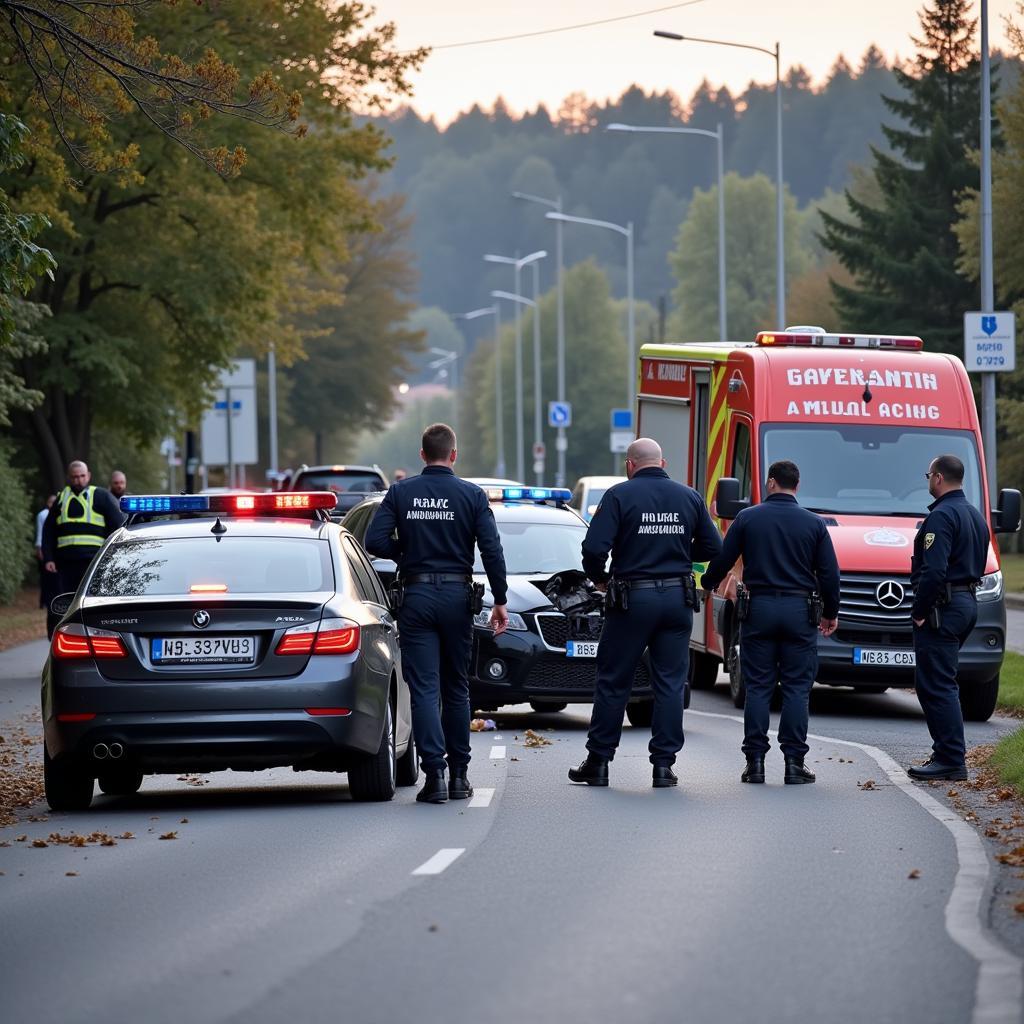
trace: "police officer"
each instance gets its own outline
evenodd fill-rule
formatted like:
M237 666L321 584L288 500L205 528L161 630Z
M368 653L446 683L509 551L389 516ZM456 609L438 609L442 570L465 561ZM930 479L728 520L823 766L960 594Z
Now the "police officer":
M781 681L783 700L778 741L785 757L785 784L814 783L816 777L805 765L809 694L817 671L817 630L829 637L838 625L840 586L837 558L823 519L797 505L799 469L792 461L777 461L769 467L764 503L742 510L726 533L721 554L710 562L702 582L706 590L715 591L739 557L743 557L743 585L749 594L749 613L740 626L742 668L746 689L743 751L748 762L741 778L744 783L765 783L764 756L770 748L768 737L771 698L777 681Z
M125 473L120 470L115 470L111 473L109 485L109 492L118 500L123 496L127 494L127 482Z
M87 464L77 460L70 463L67 470L67 483L51 507L43 528L44 571L57 574L60 594L76 591L93 557L108 536L122 524L124 518L114 497L105 489L90 484L91 475Z
M626 462L628 480L607 490L594 516L582 545L584 572L601 588L610 589L608 608L598 649L595 697L587 743L588 757L568 773L571 782L608 786L609 766L620 740L623 720L637 665L646 647L649 652L654 701L650 750L654 788L674 787L679 780L671 768L684 741L682 718L693 614L699 603L692 573L692 560L704 560L720 552L721 539L697 491L669 478L659 444L650 438L639 438L628 447ZM612 560L610 578L605 566L610 551Z
M960 459L952 455L942 455L933 460L926 475L930 494L935 498L916 535L912 563L914 645L916 660L915 686L933 742L933 755L924 765L908 768L908 774L918 780L966 780L964 728L957 681L958 652L974 627L977 616L975 591L986 566L990 539L989 527L981 513L967 499L963 490L964 466Z
M367 533L364 546L373 554L394 560L398 565L401 598L398 612L403 671L410 689L414 736L426 779L417 801L436 803L473 796L466 770L471 757L468 675L473 630L472 577L475 544L479 547L494 603L489 622L497 635L504 631L508 622L506 603L507 585L504 558L495 522L486 496L479 487L455 476L452 468L457 458L455 433L448 425L437 423L424 430L420 455L425 465L422 473L391 485ZM446 754L450 780L445 783Z

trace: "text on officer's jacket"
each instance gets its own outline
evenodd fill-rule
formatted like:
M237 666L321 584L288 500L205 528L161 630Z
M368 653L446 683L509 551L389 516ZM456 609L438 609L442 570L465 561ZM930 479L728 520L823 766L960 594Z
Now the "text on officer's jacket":
M637 534L685 534L685 524L680 522L680 514L676 512L642 512L641 517L641 524L637 530Z
M455 520L455 512L448 510L449 500L445 498L416 497L412 499L414 507L406 512L406 519L425 520Z

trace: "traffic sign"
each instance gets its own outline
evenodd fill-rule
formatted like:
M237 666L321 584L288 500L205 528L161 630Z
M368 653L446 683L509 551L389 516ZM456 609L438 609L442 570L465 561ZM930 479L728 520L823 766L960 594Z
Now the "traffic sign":
M548 422L550 427L555 428L564 428L571 427L572 423L572 407L570 402L550 401L548 408Z
M203 458L207 465L249 465L259 462L255 389L256 377L254 359L242 359L234 362L231 368L223 371L219 388L214 393L214 404L204 412L201 428Z
M625 453L634 439L632 430L612 430L610 434L610 451L613 453Z
M546 445L542 442L535 442L533 446L533 456L536 461L543 462L546 454Z
M1015 370L1015 314L1010 310L989 313L969 312L964 314L965 367L972 372L1006 372Z
M619 409L612 409L610 418L612 431L631 431L633 428L633 417L631 409L617 408Z

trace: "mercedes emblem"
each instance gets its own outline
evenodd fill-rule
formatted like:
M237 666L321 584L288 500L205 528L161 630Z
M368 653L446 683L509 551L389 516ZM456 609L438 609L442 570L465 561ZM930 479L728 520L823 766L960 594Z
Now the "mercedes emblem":
M211 618L210 614L204 609L199 609L192 615L192 621L195 627L201 629L209 625Z
M894 580L885 580L876 587L876 601L883 609L894 610L900 607L904 600L905 590L902 584Z

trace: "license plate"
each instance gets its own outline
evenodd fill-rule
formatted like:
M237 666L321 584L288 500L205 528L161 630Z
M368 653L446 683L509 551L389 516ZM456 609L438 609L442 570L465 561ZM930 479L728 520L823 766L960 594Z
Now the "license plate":
M567 657L583 658L596 658L598 649L598 642L591 642L573 641L571 640L566 642L566 653Z
M908 650L901 650L897 651L889 650L854 648L853 655L853 661L854 665L880 666L915 667L916 662L915 652Z
M250 664L255 661L256 647L256 636L231 636L227 637L195 637L151 638L151 659L154 664Z

